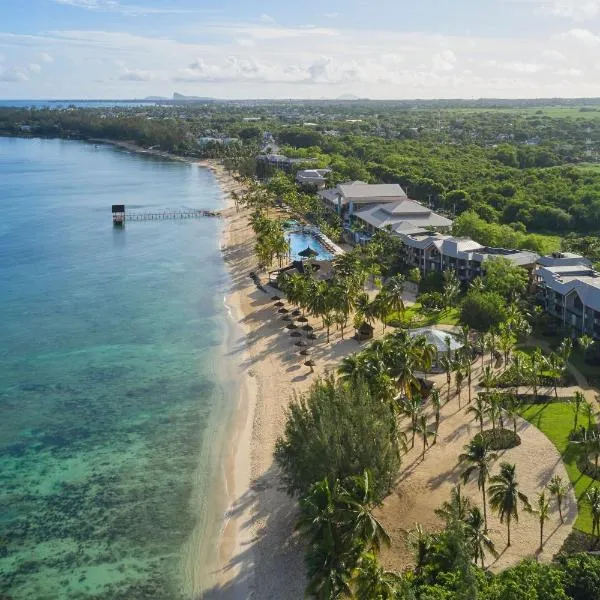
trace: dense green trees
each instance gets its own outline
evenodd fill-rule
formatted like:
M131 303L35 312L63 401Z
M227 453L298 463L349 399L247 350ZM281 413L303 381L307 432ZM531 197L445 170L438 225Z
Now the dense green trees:
M493 327L497 326L507 319L506 301L502 296L494 292L470 290L464 299L461 306L461 322L470 327L482 331L486 331Z
M297 398L290 406L284 436L277 441L275 457L283 473L283 479L289 493L304 496L315 482L327 479L331 485L337 480L343 481L347 477L361 474L366 470L372 474L372 497L379 501L390 488L400 465L400 448L398 427L394 418L391 406L374 397L366 384L357 381L351 386L331 378L315 382L308 394Z

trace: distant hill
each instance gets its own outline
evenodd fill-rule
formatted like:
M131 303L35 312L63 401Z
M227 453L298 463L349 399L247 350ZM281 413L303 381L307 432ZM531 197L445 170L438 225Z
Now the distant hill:
M356 96L351 94L344 94L336 98L338 100L359 100L359 97Z
M187 96L174 92L173 95L173 101L179 102L202 101L213 101L215 98L207 97Z
M142 99L145 101L165 101L169 100L169 98L161 96L149 96Z

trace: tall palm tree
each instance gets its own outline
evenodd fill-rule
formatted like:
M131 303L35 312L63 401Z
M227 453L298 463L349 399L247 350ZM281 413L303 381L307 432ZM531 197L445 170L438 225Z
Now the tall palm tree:
M500 398L497 393L493 393L486 396L486 413L492 424L492 429L495 435L497 423L499 420L501 412L500 405Z
M548 368L550 372L553 384L553 387L556 400L558 400L558 395L557 388L563 374L565 366L561 357L555 353L551 353L546 360Z
M422 436L423 443L422 454L422 459L424 460L425 453L426 449L429 445L429 437L434 436L436 434L435 430L430 429L427 422L427 418L425 414L421 413L419 417L417 428L418 433Z
M420 397L416 396L414 397L406 397L401 400L400 405L400 413L405 416L410 420L412 437L411 440L411 448L414 448L415 437L417 432L419 419L422 411L422 402Z
M433 537L425 531L421 524L416 523L414 528L409 531L407 538L407 546L412 550L415 561L415 573L418 574L422 572L423 568L427 565L433 549Z
M366 550L378 553L382 546L390 546L390 537L380 522L373 514L372 510L375 505L374 490L369 472L365 471L362 475L350 477L342 486L339 501L343 507L340 512L342 520L351 524L351 536L353 540L359 540Z
M451 401L450 400L451 380L451 375L453 367L453 361L449 353L447 353L441 357L439 362L440 366L444 371L446 375L447 389L447 402Z
M569 486L562 482L562 478L558 475L554 475L548 484L547 488L550 493L556 500L560 518L562 524L564 520L562 512L562 505L564 498L568 492Z
M567 365L573 350L573 342L571 338L564 338L558 348L558 352L562 359L565 366Z
M496 335L494 331L490 331L484 335L484 343L485 349L489 351L490 355L490 365L493 365L493 360L496 347L496 341L497 343Z
M478 420L480 429L480 433L483 433L483 427L484 419L487 413L487 407L486 403L482 394L478 394L475 400L475 403L467 408L465 412L468 414L472 414L474 418Z
M490 507L497 512L502 524L506 519L508 537L507 546L511 546L510 529L512 518L518 523L518 503L521 502L526 509L531 509L527 496L519 490L518 483L516 479L516 466L503 461L500 466L500 472L490 478L490 485L488 489L490 496Z
M579 337L577 341L579 346L581 349L583 354L585 355L590 346L594 343L594 339L588 335L581 335L583 336Z
M435 510L436 515L443 519L447 524L451 522L463 522L466 520L471 508L471 503L469 498L462 493L462 486L459 484L452 488L449 501L444 501L441 506L441 507Z
M537 403L538 390L538 386L540 371L544 363L544 358L540 348L536 348L529 357L529 363L527 366L528 375L530 375L534 398L534 403Z
M463 380L464 382L465 373L464 373L462 361L461 361L456 365L457 367L455 373L455 378L456 392L458 399L459 410L461 407L461 395Z
M439 431L440 416L441 404L441 398L439 389L434 387L431 391L430 395L431 401L432 406L434 410L435 420L435 434L433 442L434 446L436 444Z
M504 365L508 366L509 357L511 353L515 346L516 341L510 329L507 325L503 323L500 327L499 343L499 347L503 354L504 358Z
M492 540L487 534L487 528L484 517L479 508L476 506L471 508L465 521L467 526L466 532L468 541L471 547L472 556L475 563L481 560L481 567L485 569L485 553L487 552L497 559L499 555Z
M385 285L385 289L387 292L392 310L400 314L404 313L405 307L403 297L405 279L403 275L399 274L390 278Z
M490 389L496 385L496 377L492 369L488 364L482 372L482 376L480 381L481 385L485 388L487 396L489 395Z
M371 552L364 552L358 560L355 568L352 573L352 578L350 584L353 593L352 598L376 598L379 600L393 600L398 597L398 591L403 584L403 579L399 574L389 571L385 571L380 565L376 555Z
M581 391L577 390L574 395L573 399L574 413L574 424L573 429L576 430L578 425L578 420L579 414L581 407L585 402L585 396Z
M532 513L536 515L538 519L540 528L540 550L544 549L543 548L543 536L544 526L545 522L549 520L550 516L550 505L544 490L537 495L537 500L536 504L537 508L532 510Z
M593 485L586 493L586 499L590 506L592 518L592 535L596 535L597 538L600 537L600 487L597 485Z
M482 493L485 528L487 532L487 512L486 491L485 487L490 476L491 464L497 458L497 454L491 451L488 443L482 435L476 435L464 448L465 451L459 457L459 461L467 463L468 465L461 475L463 482L466 483L470 479L471 475L476 474L478 488Z

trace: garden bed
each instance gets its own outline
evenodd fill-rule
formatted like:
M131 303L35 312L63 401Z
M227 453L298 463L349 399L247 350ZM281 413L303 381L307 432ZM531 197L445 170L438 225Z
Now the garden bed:
M495 451L509 449L513 448L521 444L520 436L511 430L503 428L498 428L494 429L485 430L477 435L483 437L488 443L490 449Z

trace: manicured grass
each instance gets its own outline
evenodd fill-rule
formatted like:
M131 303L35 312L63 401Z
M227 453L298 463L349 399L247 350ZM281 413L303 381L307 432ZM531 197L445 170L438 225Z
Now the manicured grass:
M554 444L561 455L571 482L574 486L579 506L579 513L575 524L575 528L589 534L591 533L592 523L590 510L584 495L592 485L599 483L588 476L581 473L576 464L582 450L581 446L568 443L568 438L574 423L574 408L569 402L554 402L549 404L525 405L521 410L521 415L545 434ZM580 412L580 424L583 418Z
M460 312L458 308L452 308L436 311L425 311L419 303L415 303L414 305L407 307L404 313L395 313L390 316L388 323L399 321L403 323L411 323L418 327L428 326L440 324L451 325L459 325L459 320Z

